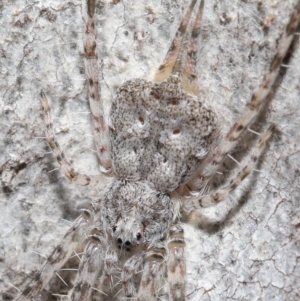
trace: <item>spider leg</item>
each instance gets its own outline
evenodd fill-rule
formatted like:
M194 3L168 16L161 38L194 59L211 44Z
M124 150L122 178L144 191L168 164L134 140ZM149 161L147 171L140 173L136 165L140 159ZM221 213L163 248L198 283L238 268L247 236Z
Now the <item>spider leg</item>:
M199 197L195 201L196 208L203 207L208 207L216 205L220 202L225 200L232 191L253 171L254 167L262 152L267 141L271 136L275 127L273 125L267 129L261 136L257 143L251 156L248 162L239 172L229 183L229 184L212 193L213 194L206 195Z
M163 283L163 279L165 274L165 260L166 252L164 248L153 248L146 256L146 258L144 266L141 280L138 293L137 300L140 301L156 301L159 296L159 292Z
M89 238L89 241L86 246L84 252L83 256L80 263L76 279L71 294L71 300L74 301L87 300L91 300L94 285L99 274L103 267L103 261L102 256L103 252L102 248L103 242L103 232L95 228Z
M188 188L191 190L198 190L206 184L209 179L213 176L227 155L236 145L238 139L246 128L255 120L263 104L264 100L270 92L273 84L279 72L280 66L290 47L295 33L298 27L300 19L300 1L298 1L291 16L285 32L280 40L278 49L271 63L267 73L258 87L254 92L250 101L246 106L242 115L238 118L237 122L233 125L228 133L218 146L200 165L187 184Z
M14 301L28 301L33 299L48 283L53 276L66 262L69 258L74 249L82 242L82 238L84 238L93 220L94 214L93 212L88 210L84 210L82 214L76 219L71 227L65 235L60 244L54 249L52 253L47 260L36 274L33 280L15 297Z
M122 270L121 277L123 291L126 297L130 298L136 295L136 291L134 282L133 281L134 276L138 271L137 272L138 269L141 265L143 261L144 256L142 254L138 254L131 257L126 261L124 265Z
M181 66L182 41L186 31L195 5L198 0L192 0L187 11L184 16L174 38L165 58L163 64L159 67L154 79L155 82L160 82L164 80L171 75L174 71L175 66L176 64L176 73L180 63ZM179 61L179 63L176 62Z
M201 26L202 17L204 8L204 0L202 0L199 7L192 31L190 40L187 48L187 52L183 64L183 79L182 83L183 89L187 92L195 95L199 95L199 91L198 78L196 68L196 64L197 52L199 41L199 37Z
M68 178L73 182L80 185L87 185L96 186L100 189L104 188L109 184L110 178L103 174L92 176L77 173L72 167L65 157L64 153L61 149L55 137L51 115L51 109L49 103L45 94L41 91L41 101L44 111L45 115L46 129L46 133L47 141L49 145L53 151L59 164L60 164L64 174Z
M98 75L99 75L96 47L96 29L95 24L96 20L95 15L95 0L87 0L87 12L86 35L84 46L85 56L85 67L88 84L89 94L88 92L90 108L91 110L94 128L94 136L96 148L99 160L101 164L105 169L110 170L111 168L111 151L109 131L109 127L104 118L104 112L103 101L101 101L101 94Z
M101 292L101 296L105 295L107 296L112 294L113 292L114 275L116 275L117 274L119 269L118 266L119 257L117 253L116 248L110 245L108 241L106 241L106 249L103 254L104 254L104 265L102 274L96 284L96 288L95 293L98 291ZM97 296L99 295L98 293Z
M185 280L186 270L184 250L185 245L183 229L178 226L171 228L168 240L168 254L167 265L169 288L169 301L185 301Z

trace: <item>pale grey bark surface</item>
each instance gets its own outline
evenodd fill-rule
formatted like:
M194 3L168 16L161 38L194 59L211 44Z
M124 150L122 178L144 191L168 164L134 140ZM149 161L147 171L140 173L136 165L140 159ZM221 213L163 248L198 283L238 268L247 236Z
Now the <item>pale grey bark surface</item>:
M0 156L1 179L0 208L0 296L6 301L17 292L11 284L21 288L28 276L32 276L45 259L34 252L47 257L69 227L63 220L73 221L87 204L97 198L97 190L72 185L62 174L43 137L45 128L39 95L42 88L51 100L56 134L61 146L78 170L85 173L96 174L99 170L94 150L83 64L83 36L85 28L80 0L9 1L1 0L0 5ZM199 230L185 225L187 248L187 300L299 300L300 296L300 214L299 209L300 177L300 47L297 43L285 75L260 123L259 131L263 130L263 121L276 123L278 130L256 172L233 194L232 198L214 208L202 211L203 224ZM219 120L224 134L250 98L272 59L280 35L284 30L295 1L252 1L206 1L203 23L202 41L199 46L198 69L202 100L212 105L219 114ZM156 69L162 61L189 0L155 0L145 1L123 0L117 1L98 1L98 50L102 91L103 98L108 102L117 86L128 79L136 77L151 79ZM234 155L244 161L253 143L249 144L250 134Z

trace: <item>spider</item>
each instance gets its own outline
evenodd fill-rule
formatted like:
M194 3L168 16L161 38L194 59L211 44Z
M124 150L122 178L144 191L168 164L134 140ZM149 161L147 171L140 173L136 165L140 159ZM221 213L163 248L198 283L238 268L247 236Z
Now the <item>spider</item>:
M49 105L46 95L42 92L41 99L46 118L47 140L61 166L63 172L74 184L95 186L100 190L99 201L83 211L32 281L15 299L28 301L34 298L47 284L56 272L66 263L75 248L84 248L73 287L68 295L71 300L112 300L119 294L128 299L139 300L156 300L167 295L170 300L185 300L185 274L184 235L181 223L185 216L187 221L193 219L198 208L213 206L225 200L229 195L251 172L273 130L273 125L260 135L249 161L227 184L210 192L207 188L227 155L232 152L242 134L255 120L277 76L281 63L289 48L300 19L300 1L296 6L268 71L241 115L224 138L220 138L218 122L215 112L202 102L196 75L196 53L204 4L203 0L197 6L197 0L192 0L184 16L163 63L159 68L153 82L140 79L129 80L120 86L113 99L109 123L104 117L99 88L96 49L95 14L95 0L88 0L88 6L85 44L86 74L89 87L89 99L94 125L95 142L103 172L97 176L90 176L77 173L67 161L54 136ZM190 17L196 7L196 18L189 31ZM161 289L167 277L168 289Z

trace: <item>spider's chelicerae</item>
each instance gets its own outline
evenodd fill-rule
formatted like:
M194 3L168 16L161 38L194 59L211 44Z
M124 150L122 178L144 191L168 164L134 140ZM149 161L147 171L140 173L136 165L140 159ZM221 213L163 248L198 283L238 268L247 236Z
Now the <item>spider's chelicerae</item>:
M272 125L260 135L248 161L235 176L222 186L215 189L209 189L212 180L227 155L233 151L240 137L256 119L277 76L281 63L289 49L300 20L300 0L295 7L285 31L278 44L278 49L265 76L229 132L222 138L215 112L201 99L196 72L196 55L201 22L205 1L192 0L184 16L163 63L158 69L153 82L140 79L131 79L120 86L113 97L109 121L104 117L102 100L100 94L98 65L96 52L95 9L95 0L88 0L87 4L85 52L85 67L89 91L89 101L93 120L96 149L103 172L97 176L89 176L75 172L65 157L54 136L49 103L45 94L41 92L41 101L45 112L47 129L47 141L54 153L64 173L74 184L96 186L100 192L98 201L83 211L33 279L14 299L26 301L33 300L70 258L74 250L83 250L74 282L68 296L70 300L112 300L123 297L127 300L185 300L185 248L184 234L181 223L185 221L195 221L197 208L215 205L227 199L229 195L251 172L273 130ZM194 20L190 21L193 11L195 11Z

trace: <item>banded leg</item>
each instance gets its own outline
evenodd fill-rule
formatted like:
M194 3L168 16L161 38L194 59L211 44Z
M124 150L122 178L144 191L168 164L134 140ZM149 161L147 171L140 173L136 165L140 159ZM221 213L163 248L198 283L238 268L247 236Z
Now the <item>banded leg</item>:
M135 255L129 258L125 263L123 267L121 275L122 287L124 293L127 298L130 298L135 296L136 294L136 290L135 285L133 281L134 276L137 274L138 270L141 266L143 261L143 255L139 254L140 255Z
M51 115L51 109L49 103L45 94L41 91L41 101L44 111L45 115L46 131L46 135L47 141L49 145L54 153L58 162L61 166L62 170L66 177L70 179L73 182L80 185L85 185L98 186L99 189L103 189L105 187L110 183L111 179L104 174L97 175L93 176L89 176L84 174L80 174L75 171L65 157L64 153L61 149L55 137Z
M198 0L192 0L191 4L190 4L188 9L183 18L174 38L165 58L163 63L159 68L155 76L154 81L159 82L163 81L164 80L169 77L173 72L174 74L174 67L177 60L179 60L178 64L176 65L181 64L182 54L181 56L182 49L181 44L188 26L192 12L197 1Z
M170 233L168 241L168 253L167 266L169 289L169 301L185 301L185 286L186 264L184 250L185 246L184 235L183 229L178 226L170 230Z
M199 41L199 37L204 7L204 0L202 0L199 7L194 25L189 43L187 52L185 57L183 61L183 83L182 81L183 89L187 92L193 94L197 96L199 95L199 89L198 78L196 69L197 57L197 52Z
M102 166L108 171L111 169L111 151L109 131L109 127L105 120L104 113L103 101L101 101L101 94L99 82L99 74L97 56L96 47L95 6L95 0L87 0L87 12L86 35L84 46L85 56L85 68L89 91L89 102L92 115L94 130L94 134L95 144L99 160Z
M197 200L195 201L196 207L208 207L216 205L220 202L225 200L234 189L253 171L254 167L262 152L267 141L271 136L275 127L272 126L262 134L248 162L236 176L232 179L228 185L222 188L211 194L202 196Z
M100 272L103 268L103 258L102 260L103 252L102 245L104 240L103 237L103 233L97 229L94 229L92 234L89 238L89 241L85 248L83 256L80 263L77 276L75 280L74 286L71 293L71 300L76 301L91 300L91 298L97 277L99 276Z
M280 66L290 47L295 33L299 25L300 19L300 1L298 1L291 16L285 32L280 40L278 49L269 68L268 72L264 77L261 83L257 89L253 94L250 102L246 106L243 113L232 127L228 133L218 146L204 161L198 168L187 184L187 187L191 190L195 191L201 189L216 172L229 152L235 147L239 138L244 131L256 118L263 104L263 101L270 92L273 84L279 72Z
M85 210L74 222L73 224L66 234L61 242L54 250L47 260L37 273L32 281L26 286L24 290L15 297L14 301L26 301L33 300L36 295L45 287L53 276L57 273L70 257L71 254L82 241L90 227L90 226L93 221L94 214L91 211Z
M95 293L98 289L101 295L111 296L114 292L114 286L113 288L114 281L114 277L119 271L118 263L119 261L119 257L117 253L117 252L113 246L109 245L109 242L106 242L106 249L104 252L104 265L102 274L96 284L96 288Z
M163 279L165 274L165 259L166 253L165 249L154 248L147 256L145 262L141 280L138 293L137 300L140 301L156 301L162 293L160 291L164 283Z
M92 236L91 234L89 245L85 248L85 253L79 267L79 273L77 276L72 294L71 301L80 300L80 301L87 300L111 300L107 298L113 297L114 289L113 285L114 281L114 277L118 268L118 258L117 254L109 244L109 243L103 235L102 231L99 232L99 229L94 229Z

